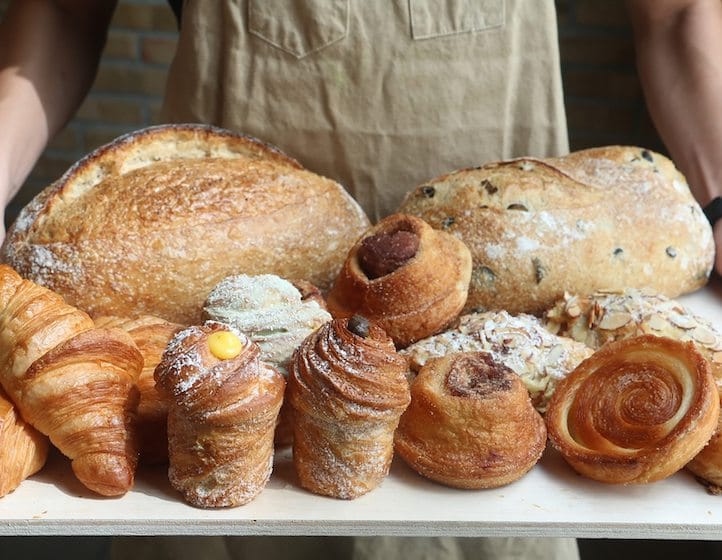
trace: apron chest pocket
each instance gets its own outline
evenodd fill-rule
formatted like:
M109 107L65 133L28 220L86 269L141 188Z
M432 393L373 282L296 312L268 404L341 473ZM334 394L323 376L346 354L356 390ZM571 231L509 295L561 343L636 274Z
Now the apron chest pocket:
M428 39L462 33L480 31L504 26L505 16L505 0L409 0L409 4L412 38L418 40Z
M347 34L349 14L349 0L248 0L248 32L253 35L299 59L324 48L344 38Z

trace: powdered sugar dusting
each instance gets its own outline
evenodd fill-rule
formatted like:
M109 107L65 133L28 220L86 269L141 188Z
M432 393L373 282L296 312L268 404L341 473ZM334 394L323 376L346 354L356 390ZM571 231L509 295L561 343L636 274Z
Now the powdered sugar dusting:
M226 278L211 291L204 306L204 316L232 325L259 345L263 360L273 364L285 374L287 364L293 352L308 335L326 322L331 320L330 314L320 307L315 300L302 300L300 292L289 282L275 275L266 274L257 276L245 275L237 275Z
M78 283L84 274L81 259L68 258L69 247L62 244L41 245L37 244L30 244L25 247L27 254L27 262L29 266L28 274L37 283L45 286L52 285L52 280L55 275L61 274L65 275L69 283L73 284Z

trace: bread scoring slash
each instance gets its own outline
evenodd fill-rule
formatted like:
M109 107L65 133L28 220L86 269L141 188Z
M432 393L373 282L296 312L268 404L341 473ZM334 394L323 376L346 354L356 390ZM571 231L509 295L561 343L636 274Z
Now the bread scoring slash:
M21 275L61 294L68 302L94 315L153 315L185 325L197 321L205 297L216 284L230 274L276 274L290 280L307 280L326 289L339 271L345 255L370 222L342 185L303 169L297 161L253 138L210 126L184 124L153 127L128 134L86 156L38 196L20 213L0 252L3 261L12 265Z

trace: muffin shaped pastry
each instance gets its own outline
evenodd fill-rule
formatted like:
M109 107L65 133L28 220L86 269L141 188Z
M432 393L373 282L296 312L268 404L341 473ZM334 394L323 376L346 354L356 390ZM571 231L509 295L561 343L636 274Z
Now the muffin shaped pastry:
M410 400L406 360L396 352L392 341L381 327L359 316L348 319L337 319L325 324L306 339L294 355L289 378L289 396L294 418L293 460L301 485L312 492L342 499L353 499L377 487L388 473L393 453L393 435L402 414Z
M606 483L646 483L663 479L685 466L706 444L717 427L720 407L719 397L708 363L691 343L683 343L667 338L645 335L608 343L581 364L560 383L550 402L546 417L550 440L572 467L584 476Z
M435 230L420 218L402 214L394 214L382 220L368 231L352 248L327 298L329 310L334 317L349 317L357 313L379 324L388 334L399 349L442 330L458 316L466 301L471 272L471 258L468 248L458 239L444 232Z
M247 336L260 347L262 360L274 366L285 376L294 351L306 337L332 318L324 307L324 302L319 290L308 282L292 283L275 275L262 275L237 275L228 277L215 286L207 298L203 308L203 318L229 324ZM282 407L276 432L276 444L289 445L293 439L289 407L287 403Z
M275 368L261 361L259 347L249 339L229 326L216 322L207 322L202 326L192 326L180 332L171 340L155 372L156 384L169 403L168 428L170 469L169 478L172 486L183 494L186 501L197 507L231 507L248 503L260 493L270 478L273 459L273 435L285 388L285 379Z
M427 478L452 487L473 489L498 487L519 479L534 466L543 453L546 442L546 428L542 417L533 407L528 393L518 375L496 360L487 352L455 354L430 360L422 369L411 385L411 404L403 415L395 435L395 449L411 468Z

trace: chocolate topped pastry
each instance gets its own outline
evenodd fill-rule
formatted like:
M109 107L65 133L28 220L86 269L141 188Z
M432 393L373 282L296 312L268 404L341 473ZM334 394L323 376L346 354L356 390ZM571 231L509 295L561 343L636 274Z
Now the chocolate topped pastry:
M448 233L435 230L419 218L395 213L381 221L364 235L351 250L335 283L328 295L328 309L334 317L349 317L358 313L379 324L391 337L398 348L403 348L413 342L442 330L454 320L465 304L471 273L471 259L469 251L463 243Z
M402 418L395 436L395 447L400 456L415 470L426 477L446 485L461 488L484 488L497 487L517 480L533 467L541 456L546 444L546 429L542 416L533 408L529 395L519 377L489 353L474 352L454 354L431 360L423 368L411 385L411 403Z

